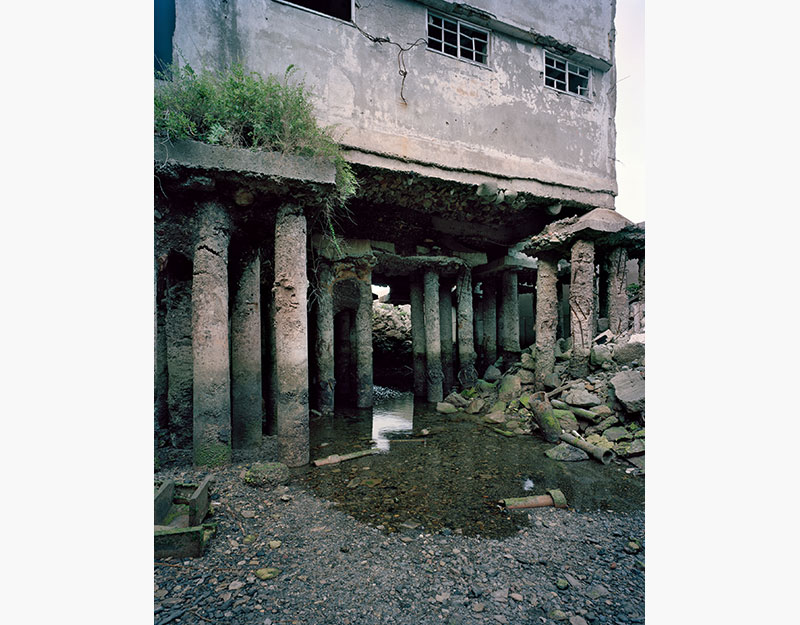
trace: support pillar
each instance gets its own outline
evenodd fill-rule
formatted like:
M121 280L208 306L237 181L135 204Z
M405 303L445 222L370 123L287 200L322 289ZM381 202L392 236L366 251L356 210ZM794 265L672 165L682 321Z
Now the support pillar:
M231 386L232 408L231 422L232 432L232 446L236 449L251 449L260 447L262 436L261 410L262 402L262 390L260 272L260 257L257 251L245 260L242 265L231 313Z
M639 293L639 297L640 301L645 302L645 259L643 255L639 260L638 265L638 280L640 287Z
M612 333L619 335L628 330L629 309L627 291L627 264L628 258L627 251L623 248L619 247L612 250L608 257L607 264L607 279L606 286L608 306L609 328Z
M414 373L413 388L414 396L423 397L426 393L425 335L425 327L422 283L420 277L415 275L410 278L410 297L412 332L413 373Z
M443 398L440 331L439 314L439 276L434 270L425 270L423 278L423 301L425 336L427 399L429 403L441 402Z
M192 289L193 416L193 454L195 466L215 466L231 462L231 422L230 365L228 310L229 293L228 282L228 248L230 237L230 222L224 207L214 202L207 202L199 207L197 236L194 251Z
M518 290L518 277L516 271L505 271L502 276L502 293L500 317L500 349L506 365L519 359L521 350L519 340L519 313Z
M439 294L440 328L441 358L441 363L443 375L443 394L446 396L455 385L455 377L454 364L455 358L453 336L453 308L450 282L440 278Z
M317 409L324 415L333 414L335 405L335 384L334 329L332 268L326 263L321 263L317 272L316 315L316 340L314 344L314 350L316 365L316 393Z
M539 256L537 266L536 293L535 326L535 346L536 351L534 377L536 391L545 390L544 379L554 371L556 334L558 318L557 265L557 259Z
M278 211L276 219L274 257L275 274L273 290L274 305L276 392L276 427L279 461L291 467L303 466L309 462L308 394L307 280L306 273L306 220L300 208L292 205L283 205Z
M352 320L353 312L347 309L338 313L334 318L335 335L334 347L335 361L334 365L335 381L335 393L338 398L344 400L349 406L352 399L353 392L352 375Z
M488 278L483 285L484 296L483 313L484 350L487 366L494 364L497 359L497 319L496 296L496 288L493 278Z
M467 380L475 379L477 375L474 370L476 360L475 345L473 330L473 293L471 273L470 268L465 268L459 273L456 286L457 304L457 335L459 370L460 376Z
M166 294L165 332L166 346L168 427L172 446L183 449L189 449L192 445L193 417L192 293L191 282L191 263L183 257L175 255L170 264L185 265L186 275L177 276L172 265L168 270Z
M358 283L359 293L359 302L355 317L356 381L356 407L361 408L367 408L373 406L373 360L372 337L372 309L371 270L367 270L366 276L362 276Z
M588 367L592 338L592 333L594 314L594 280L595 276L594 253L594 243L590 241L578 240L573 245L571 251L571 278L569 302L570 306L570 321L572 341L572 354L569 366L569 372L575 379L588 375Z

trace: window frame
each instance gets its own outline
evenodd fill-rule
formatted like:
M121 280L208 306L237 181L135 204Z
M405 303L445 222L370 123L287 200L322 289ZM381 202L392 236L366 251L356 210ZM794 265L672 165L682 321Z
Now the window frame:
M352 26L354 24L355 10L355 0L350 0L350 11L351 17L349 21L326 13L323 13L296 3L291 0L272 0L274 2L295 8L309 13L338 21Z
M564 57L554 53L546 49L543 49L542 59L543 59L543 74L545 88L561 93L579 98L588 101L592 101L593 75L592 68L588 66L578 64ZM560 71L564 71L564 89L551 85L547 84L548 79L552 80L556 82L555 78L548 77L547 73L548 67L548 57L550 57L556 62L562 62L566 66L562 69L555 67ZM586 95L569 90L570 80L571 75L587 79ZM585 77L578 71L570 71L572 70L581 70L586 72Z
M470 22L442 13L428 9L426 13L426 50L442 55L448 58L459 60L485 69L491 69L489 64L491 53L492 30L482 27ZM462 36L461 29L462 25L470 29L486 34L486 49L484 54L486 61L482 62L462 56L462 49L461 40ZM430 47L430 37L431 17L435 17L442 20L442 26L443 36L441 42L441 50ZM444 51L445 46L444 33L444 20L456 23L456 44L446 44L456 48L456 55ZM473 47L471 51L474 57L477 50ZM474 37L465 34L464 37L467 37L475 41Z

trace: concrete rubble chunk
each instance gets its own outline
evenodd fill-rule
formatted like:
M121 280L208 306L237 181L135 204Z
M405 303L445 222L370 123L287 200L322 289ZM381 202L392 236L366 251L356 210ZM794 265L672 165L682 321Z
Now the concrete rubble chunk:
M591 407L599 405L603 403L603 400L598 396L584 389L571 389L564 397L564 401L568 404L580 407Z
M436 408L437 412L444 414L450 414L458 412L458 408L447 402L436 402Z
M623 371L618 373L610 380L616 397L629 412L642 412L645 408L645 380L644 375L637 371Z
M558 445L545 451L546 456L554 460L566 462L574 462L588 460L589 458L588 454L584 451L566 443L563 442Z

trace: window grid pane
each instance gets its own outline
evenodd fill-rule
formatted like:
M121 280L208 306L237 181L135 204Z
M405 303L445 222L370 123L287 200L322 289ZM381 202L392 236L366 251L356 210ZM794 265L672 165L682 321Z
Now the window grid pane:
M428 48L434 50L442 52L450 56L486 65L488 54L488 38L490 34L486 31L480 30L460 21L452 20L428 12Z
M545 86L553 88L557 90L589 98L589 90L590 70L553 56L547 50L545 53Z

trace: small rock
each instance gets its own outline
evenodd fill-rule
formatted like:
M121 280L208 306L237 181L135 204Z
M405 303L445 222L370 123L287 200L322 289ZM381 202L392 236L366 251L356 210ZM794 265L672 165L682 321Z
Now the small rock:
M588 625L587 621L582 617L580 616L572 616L569 620L570 625Z
M450 414L458 412L458 408L451 404L446 402L437 402L436 407L437 412L444 414Z
M491 593L493 600L500 602L506 602L508 597L508 588L504 587Z
M625 439L631 439L632 437L631 433L625 428L620 426L616 426L607 429L603 432L603 436L609 441L614 442Z
M515 601L520 602L523 600L523 596L521 594L517 593L510 593L509 596Z
M639 552L641 550L641 546L635 541L630 541L625 545L624 550L628 553L634 554Z
M484 418L485 421L495 423L504 423L506 420L506 416L503 412L494 412L487 414Z
M228 589L232 591L237 590L243 587L244 586L244 582L238 580L231 582L228 587Z
M597 599L601 597L609 594L609 592L603 585L599 584L595 584L588 589L585 594L591 599Z
M556 581L556 587L560 590L566 590L569 586L569 584L567 580L562 578L558 578Z
M563 442L562 443L545 451L546 456L554 460L568 462L573 462L587 460L589 459L588 453L567 443Z
M277 549L281 547L282 543L280 540L271 540L273 541L269 541L268 546L272 549Z
M567 620L567 615L561 610L557 609L553 609L548 613L548 617L554 620Z
M435 600L440 603L443 603L451 597L449 596L451 596L449 592L444 592L435 596Z
M412 542L413 539L409 537L405 536L401 536L400 539L401 541L405 543L409 543Z
M251 510L244 510L240 513L243 518L250 519L255 518L255 512Z
M474 612L478 613L483 612L485 608L484 604L480 603L473 603L471 608Z
M564 397L564 401L569 404L575 406L588 408L602 404L603 400L595 394L591 393L583 388L584 389L579 388L569 391Z
M486 370L483 376L483 380L490 382L494 382L498 380L502 377L502 372L498 368L491 364Z
M280 574L280 569L275 568L271 567L265 567L267 568L262 568L255 571L255 576L262 580L267 580L272 579L276 577Z

